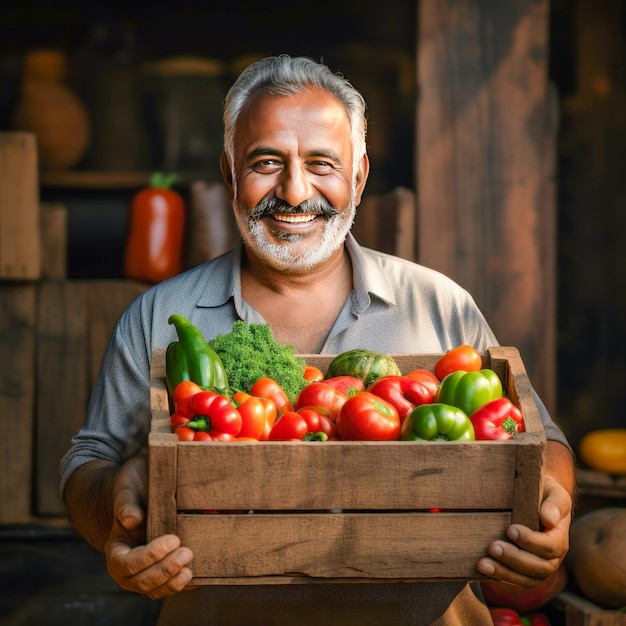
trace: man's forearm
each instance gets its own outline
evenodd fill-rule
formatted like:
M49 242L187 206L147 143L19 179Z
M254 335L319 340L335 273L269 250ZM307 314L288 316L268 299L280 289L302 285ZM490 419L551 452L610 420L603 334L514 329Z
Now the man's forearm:
M555 478L570 494L574 499L576 491L575 464L573 456L569 449L559 442L548 440L547 443L545 463L545 472Z
M70 519L77 532L93 547L102 553L113 524L112 499L112 481L119 466L108 461L92 461L78 468L70 477L64 491L64 498Z

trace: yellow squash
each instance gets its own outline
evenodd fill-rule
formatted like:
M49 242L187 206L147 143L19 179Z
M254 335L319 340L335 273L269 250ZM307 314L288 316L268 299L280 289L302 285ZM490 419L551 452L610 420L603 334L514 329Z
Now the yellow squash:
M614 429L601 429L588 432L581 438L578 448L580 460L590 468L611 474L626 474L626 429Z

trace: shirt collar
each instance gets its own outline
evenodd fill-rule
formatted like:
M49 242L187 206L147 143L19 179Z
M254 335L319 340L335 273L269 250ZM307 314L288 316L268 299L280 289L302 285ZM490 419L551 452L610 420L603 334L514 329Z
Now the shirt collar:
M351 259L353 272L353 293L352 297L355 313L359 314L368 308L373 296L391 305L395 305L395 295L387 275L379 264L380 253L363 249L357 242L352 233L348 233L346 240L346 248ZM207 272L211 271L210 280L207 274L206 286L198 301L198 306L205 307L217 307L223 305L232 297L237 308L242 307L241 292L241 268L242 245L240 245L212 262L207 268Z
M351 259L353 270L353 304L356 314L362 313L369 305L373 296L391 305L395 305L396 299L392 286L387 275L379 262L381 253L362 248L350 232L346 240L346 247Z

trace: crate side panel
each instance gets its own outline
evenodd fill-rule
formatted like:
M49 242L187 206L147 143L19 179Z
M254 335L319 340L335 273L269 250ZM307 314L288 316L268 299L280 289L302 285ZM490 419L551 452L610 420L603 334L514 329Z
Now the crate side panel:
M481 509L512 509L512 488L515 472L515 445L511 442L433 443L427 442L327 442L323 444L282 442L246 443L192 443L179 443L177 491L178 510L217 509L250 509L265 510L288 509L417 509L428 508Z
M175 434L150 433L148 450L149 458L149 478L148 501L147 533L148 541L164 534L172 533L176 535L176 490L177 438Z
M400 514L304 514L178 515L177 529L183 543L194 552L193 571L198 578L209 577L301 576L330 578L417 579L475 579L481 577L474 568L492 539L503 538L511 517L505 513L459 514L450 513ZM207 541L207 537L221 537L219 542Z

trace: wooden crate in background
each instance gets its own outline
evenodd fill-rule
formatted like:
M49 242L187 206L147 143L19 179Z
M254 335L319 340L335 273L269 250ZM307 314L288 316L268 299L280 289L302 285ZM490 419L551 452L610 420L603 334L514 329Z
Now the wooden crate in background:
M37 280L40 276L40 220L37 153L35 137L32 133L16 132L0 132L0 280Z
M17 524L29 522L31 515L34 420L34 383L36 332L36 303L37 289L35 283L1 283L0 288L0 524Z
M480 577L474 567L491 541L504 535L511 522L537 528L542 474L546 444L545 435L521 358L515 348L491 348L482 363L498 373L508 396L523 410L527 430L508 441L446 442L358 442L336 441L321 443L281 442L181 442L170 432L164 350L154 351L151 376L152 427L149 439L149 480L148 539L174 532L194 553L192 584L245 584L329 581L471 579ZM432 369L440 355L394 355L403 373L421 367ZM307 361L325 371L332 356L305 355ZM255 510L254 514L203 514L207 510ZM207 537L220 537L220 541L207 541Z
M35 481L35 513L40 516L65 516L65 508L58 494L58 463L70 444L70 439L83 423L90 394L108 341L116 321L128 304L146 288L145 284L121 280L90 280L86 281L43 281L39 284L36 373L36 423L35 454L37 459Z

